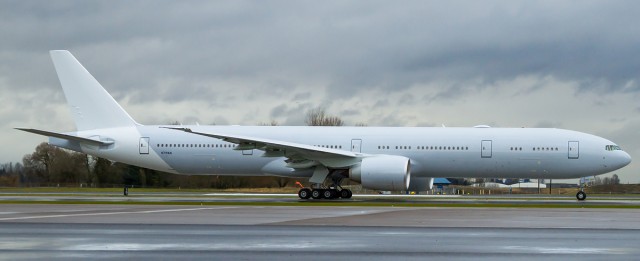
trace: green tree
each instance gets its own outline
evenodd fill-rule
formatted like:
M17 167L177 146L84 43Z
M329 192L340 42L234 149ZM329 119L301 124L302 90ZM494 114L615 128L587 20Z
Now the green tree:
M620 180L617 174L613 174L613 176L611 178L611 184L618 185L616 184L620 184Z
M108 185L119 185L123 183L122 171L117 168L112 161L102 158L97 157L93 165L93 171L99 185L100 186L104 187Z
M85 155L81 153L73 152L50 145L47 143L41 143L36 148L34 152L23 157L23 161L27 182L32 183L74 183L78 184L83 183L88 183L89 171L87 164L87 159Z
M28 183L42 183L40 182L48 183L50 180L50 175L49 174L52 161L54 147L46 143L40 143L36 148L34 152L23 157L23 164L25 168L26 179Z

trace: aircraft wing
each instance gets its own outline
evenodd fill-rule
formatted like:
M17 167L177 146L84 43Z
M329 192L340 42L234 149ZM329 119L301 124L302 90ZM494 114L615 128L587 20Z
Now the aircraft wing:
M223 140L224 141L237 144L235 150L244 150L257 149L265 151L265 156L283 156L289 158L288 162L292 168L305 167L312 167L314 161L328 167L347 167L352 166L360 162L362 158L370 155L337 149L326 148L284 141L270 139L228 134L201 132L190 128L174 127L161 127L164 128L182 131L194 134Z

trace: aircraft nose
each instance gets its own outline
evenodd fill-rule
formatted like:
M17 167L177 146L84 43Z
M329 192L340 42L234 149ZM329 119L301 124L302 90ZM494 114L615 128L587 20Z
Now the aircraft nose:
M612 162L615 169L618 169L623 167L626 166L631 163L631 158L629 154L623 151L619 151L619 152L614 159L616 159Z
M624 152L623 158L622 161L623 165L621 166L625 166L631 163L631 157L628 153Z

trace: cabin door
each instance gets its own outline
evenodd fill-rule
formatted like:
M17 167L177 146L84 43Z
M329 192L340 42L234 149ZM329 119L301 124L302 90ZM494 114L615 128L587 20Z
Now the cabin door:
M362 140L360 139L352 139L351 144L351 150L352 152L356 152L360 153L361 152Z
M571 159L578 159L579 157L579 142L577 141L569 141L568 144L568 158Z
M142 154L149 154L149 137L141 137L139 143L139 153Z
M484 158L491 158L492 156L492 141L490 140L483 140L481 143L481 157Z

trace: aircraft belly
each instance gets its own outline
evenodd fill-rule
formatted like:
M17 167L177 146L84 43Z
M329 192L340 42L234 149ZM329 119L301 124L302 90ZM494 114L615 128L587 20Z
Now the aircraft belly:
M563 164L557 160L551 159L528 158L512 160L488 159L476 159L472 160L460 158L457 159L441 160L432 160L420 165L416 164L415 172L411 175L432 177L471 178L537 178L566 176L562 169L557 168Z
M256 176L261 175L261 168L268 163L270 159L257 156L246 156L238 152L239 155L230 155L223 153L179 154L177 153L166 156L162 158L176 171L181 174L208 175L239 175Z
M274 160L273 160L267 164L262 167L261 172L266 175L270 175L286 177L307 178L311 177L315 168L299 169L293 169L287 166L286 161L285 163L285 158L279 158Z

